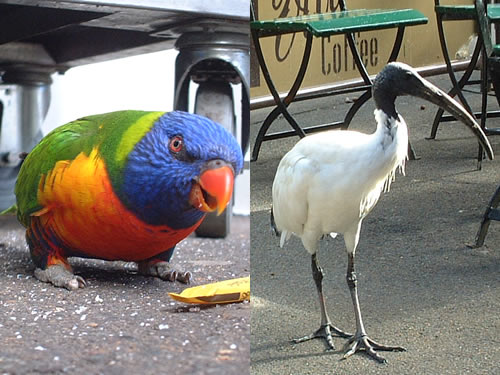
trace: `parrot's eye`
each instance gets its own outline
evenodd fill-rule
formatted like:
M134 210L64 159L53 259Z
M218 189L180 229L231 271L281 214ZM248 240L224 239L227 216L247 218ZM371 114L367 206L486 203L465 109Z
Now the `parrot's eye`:
M169 146L170 150L175 153L181 152L184 147L184 145L183 140L181 136L174 136L170 141Z

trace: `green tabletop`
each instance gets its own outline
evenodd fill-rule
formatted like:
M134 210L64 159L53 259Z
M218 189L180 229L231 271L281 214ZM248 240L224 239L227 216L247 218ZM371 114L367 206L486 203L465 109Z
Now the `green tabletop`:
M435 11L441 15L442 19L447 20L471 20L476 18L475 8L474 5L462 5L458 6L446 5L440 5L435 7ZM494 22L496 21L500 21L500 4L489 4L487 10L489 19Z
M395 27L423 24L427 23L428 19L420 12L413 9L359 9L349 11L320 14L314 14L302 16L285 18L280 18L272 20L261 20L251 22L251 28L258 30L270 35L279 33L307 31L311 32L315 36L327 36L337 34L342 34L348 32L358 32Z

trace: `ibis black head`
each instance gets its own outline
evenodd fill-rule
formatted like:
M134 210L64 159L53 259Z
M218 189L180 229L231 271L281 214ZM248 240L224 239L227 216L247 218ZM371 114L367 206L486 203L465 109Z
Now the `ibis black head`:
M493 159L493 152L486 136L473 117L458 103L443 91L420 76L417 71L408 65L397 62L393 62L386 65L376 77L373 83L372 93L377 108L381 110L388 115L396 119L398 118L397 112L395 108L395 100L397 96L408 95L419 97L437 105L451 114L470 128L484 148L489 158Z
M395 100L398 96L407 95L420 96L419 94L425 86L420 75L411 67L405 64L393 62L386 65L374 79L372 92L377 108L382 110L388 115L397 118L397 114L395 108Z

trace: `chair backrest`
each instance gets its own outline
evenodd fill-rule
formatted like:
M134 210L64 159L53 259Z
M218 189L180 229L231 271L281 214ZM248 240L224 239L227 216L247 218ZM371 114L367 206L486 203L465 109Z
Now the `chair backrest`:
M488 57L493 56L493 46L490 33L491 28L489 20L487 16L487 0L475 0L475 7L478 25L479 32L483 40L485 50Z
M475 6L479 32L482 37L487 59L487 63L489 78L492 82L496 98L500 106L500 57L496 56L494 47L491 38L491 24L490 20L487 16L487 0L475 0Z

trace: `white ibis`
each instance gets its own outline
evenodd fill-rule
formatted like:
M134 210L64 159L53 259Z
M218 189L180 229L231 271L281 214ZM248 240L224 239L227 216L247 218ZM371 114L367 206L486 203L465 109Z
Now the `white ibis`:
M359 132L337 130L318 133L303 138L283 157L278 166L272 189L273 203L270 220L277 234L281 233L280 247L293 234L301 238L304 248L312 255L312 273L319 297L321 316L321 326L315 333L293 341L301 342L315 338L324 338L330 350L334 349L332 333L349 338L345 348L344 359L361 350L379 362L386 362L376 351L405 351L403 347L382 345L368 337L363 324L357 292L357 283L354 267L355 253L359 238L361 223L376 204L383 190L388 189L398 168L403 172L407 157L408 135L406 123L395 109L396 96L411 95L425 99L448 111L470 128L484 148L489 159L493 159L493 152L485 135L474 119L456 102L441 90L424 79L410 66L400 63L389 63L376 77L373 84L373 97L376 105L375 116L377 127L373 134L364 134ZM322 287L323 272L316 257L319 241L325 234L343 234L348 257L347 282L353 302L357 330L353 336L333 326L326 311Z

